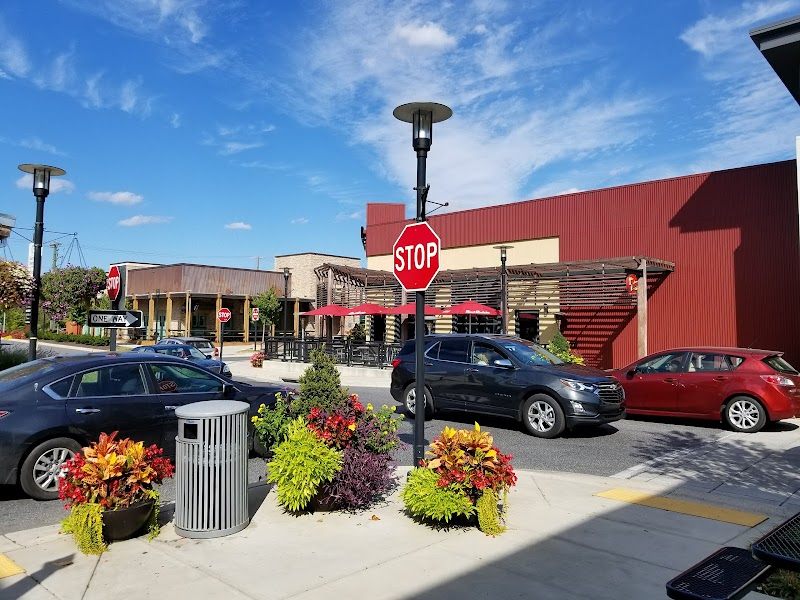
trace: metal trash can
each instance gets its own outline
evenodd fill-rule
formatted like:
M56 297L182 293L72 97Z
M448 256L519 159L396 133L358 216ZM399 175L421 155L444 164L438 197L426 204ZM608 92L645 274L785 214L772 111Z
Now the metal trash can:
M249 523L247 495L248 473L248 404L244 402L219 400L193 403L179 407L175 412L178 419L178 434L176 438L176 485L175 530L179 535L190 538L209 538L225 536L243 530Z

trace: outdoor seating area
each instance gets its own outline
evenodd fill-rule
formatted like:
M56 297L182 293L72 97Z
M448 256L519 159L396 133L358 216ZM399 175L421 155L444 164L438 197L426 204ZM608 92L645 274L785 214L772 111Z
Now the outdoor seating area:
M301 339L290 336L270 336L265 338L262 348L266 359L279 360L290 362L311 362L311 354L314 350L323 349L325 353L334 358L337 364L348 366L360 366L380 368L389 368L391 363L400 350L402 343L376 342L362 341L356 342L345 339L306 338Z

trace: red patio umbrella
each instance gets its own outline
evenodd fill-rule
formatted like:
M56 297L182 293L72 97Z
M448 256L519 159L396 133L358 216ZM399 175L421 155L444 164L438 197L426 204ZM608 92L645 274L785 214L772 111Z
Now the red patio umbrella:
M347 310L344 316L380 315L384 315L389 314L387 308L382 306L370 303L365 303Z
M416 315L416 302L412 302L392 308L390 308L387 314L406 315ZM424 308L424 314L427 316L434 316L442 314L442 310L436 307L425 305Z
M468 332L471 333L471 321L472 315L483 316L496 316L501 314L501 311L485 305L470 300L450 307L443 310L441 314L452 315L469 315Z
M332 304L321 307L305 312L299 314L299 316L345 316L349 309L345 307L335 304Z

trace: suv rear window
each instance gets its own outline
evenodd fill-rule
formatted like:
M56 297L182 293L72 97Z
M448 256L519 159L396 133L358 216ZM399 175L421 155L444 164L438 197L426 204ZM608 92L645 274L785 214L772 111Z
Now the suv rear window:
M463 339L446 339L441 341L439 349L438 359L446 361L466 363L469 362L468 357L469 340Z
M791 366L781 355L772 355L761 360L776 371L781 373L793 375L799 375L798 371Z

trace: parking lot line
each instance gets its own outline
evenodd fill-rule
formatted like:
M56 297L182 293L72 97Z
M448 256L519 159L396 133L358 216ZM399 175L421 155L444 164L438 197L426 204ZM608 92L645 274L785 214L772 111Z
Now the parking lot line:
M23 569L12 560L4 554L0 553L0 579L24 573L26 571Z
M663 510L745 526L752 527L766 520L767 516L739 511L695 502L676 499L616 488L595 494L595 496L611 499L623 502L642 505Z

